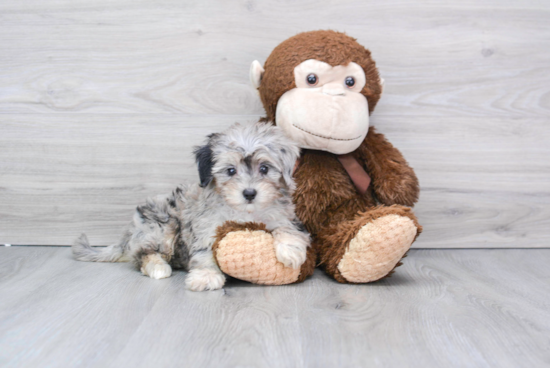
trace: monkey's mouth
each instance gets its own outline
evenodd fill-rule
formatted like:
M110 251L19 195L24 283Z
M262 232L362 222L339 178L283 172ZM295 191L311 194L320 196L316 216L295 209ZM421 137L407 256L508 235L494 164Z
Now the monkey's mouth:
M296 128L310 135L325 139L339 141L351 141L359 139L362 139L363 137L361 134L360 136L353 138L335 138L313 133L302 128L293 123L292 125Z

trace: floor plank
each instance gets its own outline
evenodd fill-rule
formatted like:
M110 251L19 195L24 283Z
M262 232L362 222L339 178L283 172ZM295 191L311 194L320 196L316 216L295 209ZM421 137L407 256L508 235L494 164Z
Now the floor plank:
M184 272L175 272L174 276L165 280L152 280L143 276L129 264L82 263L72 260L69 249L60 247L0 247L0 366L5 367L65 367L176 366L226 367L239 366L270 367L351 367L359 366L470 367L491 367L546 366L550 364L550 303L548 297L550 293L550 249L412 250L403 265L393 277L370 285L343 285L330 280L320 270L303 284L278 287L263 287L232 280L220 291L195 293L183 289Z

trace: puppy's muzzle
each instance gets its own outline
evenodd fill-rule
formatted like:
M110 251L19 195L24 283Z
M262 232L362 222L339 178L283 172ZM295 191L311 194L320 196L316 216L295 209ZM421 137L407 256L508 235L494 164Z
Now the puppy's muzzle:
M252 202L255 198L257 194L257 191L254 189L248 188L243 191L243 195L245 199L249 202Z

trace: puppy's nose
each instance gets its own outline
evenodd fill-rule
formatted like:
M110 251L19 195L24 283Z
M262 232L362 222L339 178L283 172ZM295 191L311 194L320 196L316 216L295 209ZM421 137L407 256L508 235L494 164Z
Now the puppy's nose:
M248 188L243 191L243 196L244 196L246 200L250 201L254 200L255 197L257 193L258 192L254 189Z

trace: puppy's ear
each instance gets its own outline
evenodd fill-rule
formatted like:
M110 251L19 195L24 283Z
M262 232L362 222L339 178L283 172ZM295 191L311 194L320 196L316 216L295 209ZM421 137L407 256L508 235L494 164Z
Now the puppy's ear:
M293 190L295 189L294 181L292 177L293 175L295 166L300 154L300 149L296 145L292 144L285 144L280 149L280 155L282 163L282 175L284 180L289 188Z
M200 186L205 187L212 181L213 177L212 173L213 161L213 153L210 142L212 137L213 136L209 136L210 139L208 144L199 147L195 147L194 151L196 162L198 166L198 170L200 179Z

